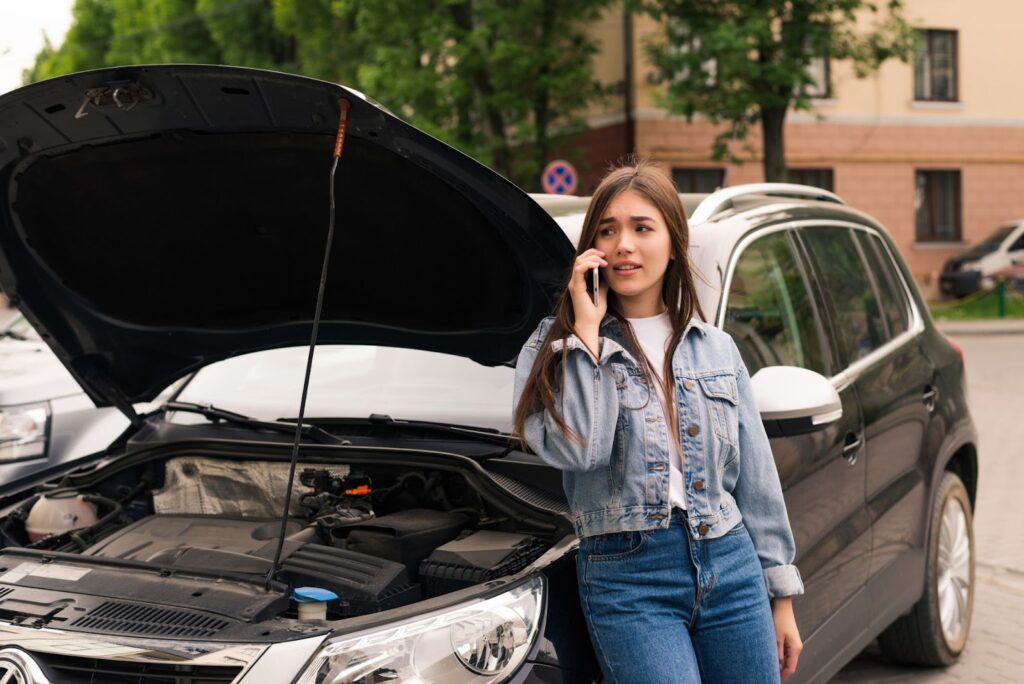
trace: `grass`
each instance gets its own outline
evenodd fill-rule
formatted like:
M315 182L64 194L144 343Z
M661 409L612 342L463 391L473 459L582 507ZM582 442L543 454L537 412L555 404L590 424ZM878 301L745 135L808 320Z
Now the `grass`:
M930 302L932 317L939 320L970 320L999 319L998 302L998 297L995 289L986 292L969 296L961 300L953 302ZM1005 318L1024 318L1024 296L1008 290L1005 295Z

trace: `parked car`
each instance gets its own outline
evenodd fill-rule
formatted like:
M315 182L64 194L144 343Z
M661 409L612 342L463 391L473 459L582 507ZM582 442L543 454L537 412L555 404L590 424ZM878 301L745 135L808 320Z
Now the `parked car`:
M958 298L966 296L979 290L993 287L993 279L1001 272L1010 267L1024 264L1024 219L1018 219L1000 225L985 239L964 252L947 260L940 275L940 289L943 294Z
M16 313L0 330L0 482L10 482L31 473L68 463L104 449L130 425L124 415L114 407L97 408L68 371L22 315Z
M103 681L119 675L136 681L217 682L591 682L601 678L579 608L575 574L576 539L558 473L510 439L512 362L567 280L587 200L532 198L492 172L341 86L285 74L219 66L154 66L98 70L31 85L0 97L0 129L12 144L0 145L0 286L18 297L28 318L91 397L125 412L133 432L84 465L0 485L0 672L19 672L29 681ZM976 435L966 403L962 355L936 328L884 228L829 192L768 183L682 197L690 215L700 301L710 320L734 335L749 370L782 479L807 593L795 603L805 646L795 681L823 681L879 634L884 649L904 661L948 665L963 651L973 600L973 507L977 476ZM327 176L341 97L349 100L348 132L335 187L338 221L304 426L295 423L326 232ZM143 416L131 407L199 368L189 384L159 410ZM301 439L293 498L285 500L295 430Z

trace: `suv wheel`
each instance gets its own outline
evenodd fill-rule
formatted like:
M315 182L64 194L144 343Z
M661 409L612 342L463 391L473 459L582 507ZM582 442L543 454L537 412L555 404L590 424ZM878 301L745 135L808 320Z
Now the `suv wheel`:
M974 541L971 505L964 484L955 474L947 472L942 479L932 507L924 594L911 611L888 627L878 638L884 654L901 663L934 666L944 666L955 662L965 646L970 625L974 590Z

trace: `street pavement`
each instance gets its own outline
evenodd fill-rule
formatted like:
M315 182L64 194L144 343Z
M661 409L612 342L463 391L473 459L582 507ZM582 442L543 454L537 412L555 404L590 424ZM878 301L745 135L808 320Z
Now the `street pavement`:
M979 482L974 524L977 562L974 612L968 644L959 662L950 668L933 670L899 667L888 662L873 643L831 681L835 684L878 682L976 682L991 683L1024 682L1024 502L1024 422L1020 406L1024 395L1024 326L998 322L994 324L944 326L944 331L963 347L968 380L968 398L979 435Z

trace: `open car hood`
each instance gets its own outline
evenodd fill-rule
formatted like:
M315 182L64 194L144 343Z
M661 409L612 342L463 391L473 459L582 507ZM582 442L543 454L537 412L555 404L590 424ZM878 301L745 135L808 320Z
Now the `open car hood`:
M555 222L521 190L481 164L407 124L353 90L304 77L236 67L165 65L94 70L30 85L0 96L0 284L98 405L120 405L151 399L181 375L217 360L251 351L308 344L328 226L329 173L342 96L350 101L347 136L336 179L337 220L319 338L322 343L398 346L461 355L491 366L511 362L564 283L574 250Z

